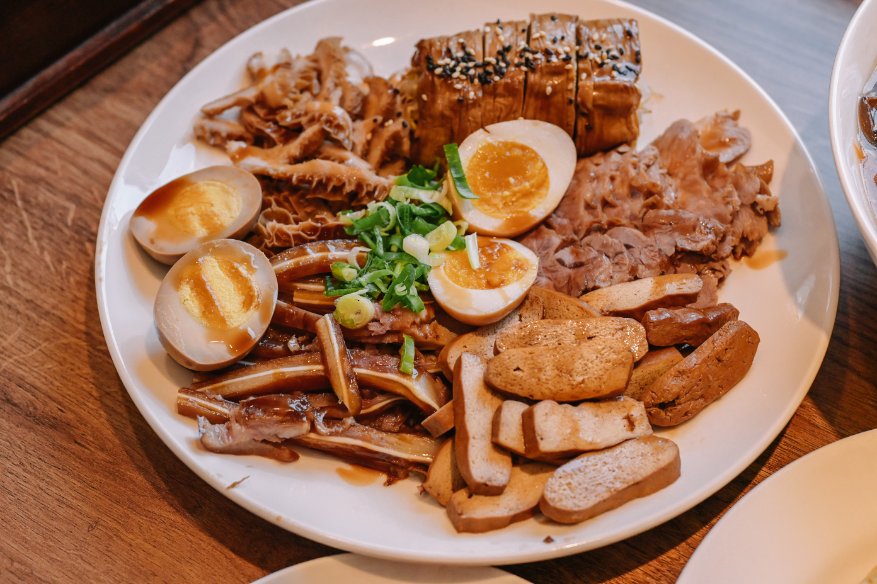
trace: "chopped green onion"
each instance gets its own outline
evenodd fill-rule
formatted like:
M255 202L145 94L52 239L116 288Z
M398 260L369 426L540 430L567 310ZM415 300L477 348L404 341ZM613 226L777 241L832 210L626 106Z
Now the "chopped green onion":
M424 237L418 234L410 234L403 239L402 245L402 249L407 253L415 258L420 262L425 263L428 255L432 248L427 238Z
M481 267L478 246L477 233L469 234L464 238L466 242L466 249L469 262L473 270L477 270Z
M399 372L410 375L414 374L414 367L415 347L413 338L406 334L403 334L403 342L400 351L400 359Z
M439 165L437 161L435 166L431 169L419 165L415 165L404 175L399 176L395 180L396 185L412 187L429 190L438 190L441 186L440 181L436 180L438 173Z
M375 313L374 303L369 299L357 292L340 297L337 301L334 316L340 325L350 329L356 329L364 326L371 321Z
M456 251L464 249L466 245L464 237L457 235L452 242L448 247L448 251Z
M358 269L345 262L333 262L331 265L331 272L334 277L344 282L349 282L353 280L357 277Z
M432 252L440 252L446 250L448 246L452 243L457 234L457 229L453 222L447 220L425 236L426 240L429 244L429 250Z
M460 157L459 150L457 144L452 143L444 145L444 150L450 174L457 192L460 197L466 199L478 199L479 197L472 192L466 178Z

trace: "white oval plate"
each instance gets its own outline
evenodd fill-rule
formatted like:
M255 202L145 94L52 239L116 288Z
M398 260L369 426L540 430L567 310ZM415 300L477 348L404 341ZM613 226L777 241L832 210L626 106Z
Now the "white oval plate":
M837 172L847 200L873 261L877 262L877 201L867 194L861 162L856 151L858 139L858 100L868 79L877 68L877 35L874 30L877 19L877 0L865 0L859 7L849 24L836 55L829 92L829 123L832 148Z
M815 451L785 467L756 487L724 515L699 546L681 574L677 584L734 584L742 582L769 582L773 584L802 584L859 583L877 564L877 452L877 429L835 442Z
M288 567L268 575L254 582L253 584L322 584L328 582L339 583L343 582L361 584L405 584L415 582L419 584L526 584L528 581L498 569L490 567L452 567L427 564L416 564L386 561L352 554L341 554L321 558Z
M525 562L567 555L615 542L671 519L717 491L753 461L782 429L805 395L823 359L836 313L839 274L838 245L830 209L812 162L787 119L756 84L727 59L685 31L657 17L627 5L601 0L554 0L550 2L445 0L440 11L402 0L328 0L306 4L273 17L230 41L192 70L155 109L132 142L119 167L105 204L96 253L96 288L103 329L119 375L148 423L181 460L221 493L269 521L321 543L372 556L412 561L477 565ZM283 47L308 53L320 37L340 33L349 45L364 52L382 75L404 67L418 38L463 30L497 18L523 17L536 8L580 13L590 18L630 15L639 19L647 79L653 92L642 130L643 145L681 116L696 119L723 108L743 108L743 123L754 131L754 146L747 159L754 164L772 158L776 165L773 187L780 195L785 225L764 241L762 254L778 250L789 255L758 270L740 265L720 292L762 336L758 356L746 379L732 392L686 425L664 433L680 444L683 476L670 487L577 526L563 526L541 521L527 521L484 535L457 535L440 507L419 494L416 480L402 481L393 486L352 486L337 476L338 461L309 452L294 464L208 453L197 445L195 422L175 414L175 391L190 381L190 374L172 362L162 350L152 324L152 302L164 270L140 251L126 230L130 214L152 188L189 171L226 160L221 153L196 143L190 129L201 104L237 89L244 80L245 60L258 49L271 56ZM248 479L231 490L225 487L244 477Z

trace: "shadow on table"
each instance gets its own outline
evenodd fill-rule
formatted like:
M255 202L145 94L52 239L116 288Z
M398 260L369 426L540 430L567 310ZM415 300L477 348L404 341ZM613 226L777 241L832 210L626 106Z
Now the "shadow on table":
M142 417L115 372L106 351L89 351L89 370L108 423L122 445L128 458L161 497L172 499L172 505L210 537L235 555L270 573L290 565L334 553L336 550L295 535L260 518L234 503L217 492L189 469L167 448ZM86 342L104 344L96 302L93 274L89 281L85 300L84 315Z

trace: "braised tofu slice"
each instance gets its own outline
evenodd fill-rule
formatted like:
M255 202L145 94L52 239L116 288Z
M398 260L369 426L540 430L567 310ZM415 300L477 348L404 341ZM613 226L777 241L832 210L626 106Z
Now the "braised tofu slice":
M515 62L520 42L526 42L529 25L527 21L497 21L485 24L484 43L485 76L482 85L482 100L481 117L483 126L503 121L516 119L522 116L526 70L523 66L517 66Z
M560 127L573 137L575 126L576 66L575 56L577 16L552 13L531 15L529 45L522 48L519 54L519 60L528 69L523 110L523 118L536 119L552 123Z
M576 100L577 115L575 138L578 155L585 156L636 140L639 133L639 123L637 113L641 97L640 92L636 84L641 70L641 57L638 26L634 19L606 19L604 20L579 21L577 29L577 65L578 86Z

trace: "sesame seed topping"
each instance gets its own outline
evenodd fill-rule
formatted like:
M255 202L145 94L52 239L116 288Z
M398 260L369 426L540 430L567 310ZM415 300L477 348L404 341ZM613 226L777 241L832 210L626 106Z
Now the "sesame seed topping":
M424 94L421 94L421 98L424 102L428 101L428 97L426 93L422 93Z
M546 96L550 96L552 94L553 88L551 85L548 85L545 90L545 92Z

